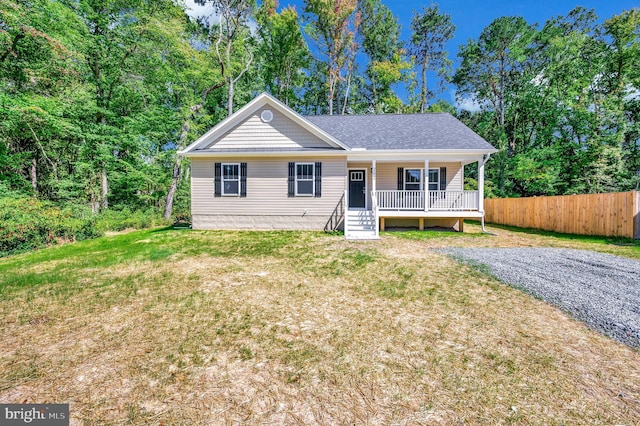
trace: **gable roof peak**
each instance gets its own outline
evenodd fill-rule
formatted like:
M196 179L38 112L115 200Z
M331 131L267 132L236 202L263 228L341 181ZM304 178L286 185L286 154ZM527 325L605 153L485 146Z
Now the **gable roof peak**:
M347 150L351 148L342 143L332 135L310 121L268 93L263 92L238 110L220 122L186 148L178 152L179 155L184 155L202 148L206 147L218 138L244 121L260 109L267 105L302 127L332 147Z

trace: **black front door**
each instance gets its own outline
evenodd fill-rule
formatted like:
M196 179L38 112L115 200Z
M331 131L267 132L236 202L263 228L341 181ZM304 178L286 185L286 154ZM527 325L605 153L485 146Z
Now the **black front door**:
M349 170L349 193L348 208L365 208L366 202L366 178L366 170Z

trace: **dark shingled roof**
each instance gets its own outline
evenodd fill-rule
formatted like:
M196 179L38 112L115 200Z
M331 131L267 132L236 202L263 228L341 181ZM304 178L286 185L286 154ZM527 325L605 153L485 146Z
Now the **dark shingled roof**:
M392 149L409 150L413 149L420 150L445 149L494 150L494 147L453 116L447 113L432 113L430 114L415 114L351 115L335 115L305 116L306 119L351 148L364 148L368 150L387 150Z

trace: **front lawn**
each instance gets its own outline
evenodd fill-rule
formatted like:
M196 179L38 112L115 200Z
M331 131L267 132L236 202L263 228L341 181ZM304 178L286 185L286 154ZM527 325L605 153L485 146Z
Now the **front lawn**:
M638 246L624 247L492 229L499 236L477 235L478 226L468 224L465 234L442 235L437 238L386 233L381 241L349 242L340 236L303 232L229 232L156 229L111 236L0 259L0 402L70 403L72 421L90 424L527 424L634 424L640 416L640 353L595 332L552 307L430 249L445 246L559 246L600 249L634 257Z

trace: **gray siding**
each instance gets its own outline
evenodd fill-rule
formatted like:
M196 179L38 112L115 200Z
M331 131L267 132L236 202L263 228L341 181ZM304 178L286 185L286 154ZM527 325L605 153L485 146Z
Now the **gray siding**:
M246 120L209 145L207 148L214 149L245 149L296 148L328 148L327 144L273 108L262 108ZM263 122L260 117L263 109L270 109L274 115L272 121L268 123Z
M307 158L303 159L287 158L270 158L249 157L236 160L228 160L191 158L192 208L193 217L204 215L237 216L263 216L322 217L328 219L345 191L346 158ZM309 162L322 161L322 197L288 197L288 161ZM247 198L235 197L214 197L214 162L239 162L247 162Z

